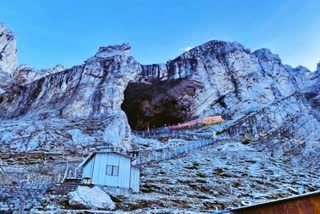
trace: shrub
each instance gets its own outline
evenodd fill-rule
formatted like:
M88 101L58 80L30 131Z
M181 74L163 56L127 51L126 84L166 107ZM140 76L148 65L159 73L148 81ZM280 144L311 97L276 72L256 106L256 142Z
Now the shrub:
M250 143L251 140L249 138L245 138L242 142L242 144L246 145Z

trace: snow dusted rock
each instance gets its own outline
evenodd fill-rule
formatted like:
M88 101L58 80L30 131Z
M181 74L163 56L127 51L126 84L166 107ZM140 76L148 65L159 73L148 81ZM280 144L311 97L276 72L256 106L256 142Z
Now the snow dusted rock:
M162 104L170 101L173 105L167 105L166 111L170 111L178 113L183 112L184 117L179 120L186 120L196 116L215 114L229 115L240 114L245 114L249 108L267 105L272 103L279 99L289 96L294 93L296 89L291 76L281 62L280 58L266 49L257 50L253 53L238 43L234 43L219 41L211 41L192 49L173 60L167 62L165 66L161 65L144 66L142 75L147 75L145 79L140 78L141 86L149 79L149 83L144 87L150 91L160 91L165 83L158 84L159 80L162 82L169 82L163 93L157 93L147 96L141 93L142 89L137 93L137 96L132 96L133 100L127 100L130 102L141 98L141 103L145 102L150 103L148 108L142 105L139 110L142 112L151 111L161 116L164 112L161 109ZM179 89L174 91L174 93L168 93L174 88Z
M124 93L123 93L129 82L136 78L136 77L141 71L141 67L131 56L121 55L115 55L112 57L108 56L108 58L94 57L86 61L86 64L81 68L82 70L81 80L78 84L78 92L79 96L75 97L63 111L63 114L67 116L74 116L78 117L84 115L95 117L99 117L110 112L120 110L124 97ZM77 112L73 110L77 108Z
M316 153L312 153L310 147L317 151L320 147L313 143L320 139L320 132L316 131L320 128L320 95L320 84L319 65L317 72L312 72L301 66L293 69L289 66L283 65L279 56L266 49L262 49L251 52L238 43L211 41L192 49L173 60L169 61L164 65L153 65L143 66L142 78L136 83L130 84L126 92L125 108L132 126L145 129L149 126L163 126L166 122L160 118L166 118L167 122L176 123L203 115L221 115L230 120L231 127L224 127L230 135L242 139L249 138L253 140L260 140L257 146L273 152L282 150L291 161L300 150L301 156L296 159L300 161L307 160L306 164L313 164L315 159L319 157ZM281 144L284 139L290 144Z
M11 31L8 30L4 24L0 23L0 89L1 93L0 94L7 90L8 89L13 85L15 84L15 81L12 76L15 71L17 65L16 44L16 40L14 36Z
M95 209L112 210L116 207L115 206L114 202L111 200L110 196L98 187L96 186L91 188L87 186L78 186L75 191L71 192L68 194L69 200L69 204L73 207L87 209Z
M54 67L55 68L44 69L38 70L34 68L32 68L26 65L19 65L15 73L15 76L14 76L18 84L25 84L29 83L46 76L52 74L65 70L64 66L59 64Z
M5 94L1 97L0 109L2 118L12 118L24 115L46 113L55 114L56 116L73 117L81 117L102 118L107 115L109 111L116 111L121 109L120 107L123 100L123 93L129 81L133 80L141 71L141 66L131 56L115 55L116 56L105 58L98 58L92 59L83 65L79 66L49 75L29 83L14 88L9 92Z
M251 139L260 140L273 138L280 135L275 142L285 136L312 142L319 140L319 105L320 101L319 94L320 88L319 83L320 65L314 74L303 67L293 68L283 65L280 58L267 49L262 49L252 52L236 42L211 41L185 52L180 56L163 64L141 65L129 55L131 47L127 44L101 47L95 56L87 59L84 64L68 69L58 66L52 69L39 71L22 65L15 74L15 79L5 70L0 73L0 79L6 80L0 87L0 117L12 128L16 120L35 122L40 119L45 121L45 125L33 132L31 137L27 135L21 138L20 133L4 128L0 124L0 130L3 135L5 144L15 141L18 147L31 149L42 148L42 141L25 146L32 139L48 139L75 143L79 145L79 139L83 137L88 144L104 142L126 149L130 149L130 126L121 106L126 112L132 127L143 129L177 123L194 117L219 114L227 118L232 126L224 128L232 136L245 138L249 135ZM89 121L84 124L95 124L100 130L90 131L83 126L82 120ZM70 131L69 127L73 120L80 126ZM24 128L19 126L19 131ZM53 131L47 134L47 130Z
M60 72L66 69L62 64L57 64L53 69L52 67L53 73Z
M125 43L121 45L113 45L104 47L100 47L98 51L95 55L95 56L87 60L88 61L95 60L98 58L106 58L116 56L121 56L121 55L125 56L129 56L130 54L131 48L129 44L127 43Z
M319 77L320 77L319 73L315 72L312 72L306 68L302 66L299 66L295 68L291 68L290 66L287 66L287 69L290 74L291 74L294 80L294 82L300 90L302 90L315 84L316 84L317 81L319 81Z
M15 79L8 73L3 71L0 68L0 88L4 91L8 90L11 87L16 83Z
M1 70L10 74L13 75L15 71L17 64L17 56L16 43L16 39L12 32L8 30L4 24L0 23L0 70Z
M317 65L317 70L315 71L317 75L320 75L320 61Z
M91 123L99 123L102 119L103 123L101 132L107 127L103 137L98 133L98 141L105 139L110 143L121 148L130 148L130 129L127 123L127 119L121 109L121 104L124 97L123 92L127 86L128 82L134 79L141 71L141 66L131 56L114 54L105 58L101 55L92 58L82 65L60 71L55 71L49 76L45 71L42 78L36 71L25 72L26 75L20 73L20 77L25 79L26 83L12 88L8 91L0 95L0 119L16 120L18 117L22 120L32 120L46 119L50 124L50 118L61 118L61 127L57 126L54 121L51 127L56 127L57 132L66 132L63 128L69 124L71 119L78 121L89 119L96 121ZM112 47L108 49L111 54ZM45 131L40 129L37 133ZM117 142L109 142L114 139ZM23 70L28 70L25 66ZM85 138L88 139L97 139L95 138ZM117 120L113 122L110 120ZM110 134L111 137L106 136Z

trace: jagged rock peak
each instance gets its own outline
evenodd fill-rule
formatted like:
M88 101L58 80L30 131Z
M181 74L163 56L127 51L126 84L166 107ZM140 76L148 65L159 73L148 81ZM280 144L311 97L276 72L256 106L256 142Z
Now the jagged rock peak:
M65 65L59 64L58 64L52 69L55 71L60 72L66 69L64 66Z
M52 68L41 69L39 70L37 69L24 64L17 66L17 68L14 76L18 84L26 84L34 81L48 75L63 71L65 68L63 65L59 64Z
M294 70L294 71L303 73L307 72L311 72L309 69L303 66L300 65L292 69Z
M243 45L237 42L230 42L218 40L212 40L196 47L191 49L192 50L186 51L183 55L182 53L182 57L192 55L202 55L202 54L207 52L213 54L217 56L223 56L229 53L231 53L237 51L243 51L247 53L250 53L250 49L245 48Z
M123 56L127 57L131 55L130 54L131 46L128 44L130 43L124 43L120 45L116 45L104 46L99 48L97 53L92 57L85 61L86 65L88 62L89 64L95 62L95 61L100 59L104 59L117 56Z
M131 46L130 47L129 43L124 43L120 45L112 45L108 46L100 47L95 57L99 57L103 58L110 57L117 55L124 55L128 56L130 54Z
M0 22L0 34L4 33L9 34L13 36L12 32L7 28L5 24Z
M244 46L237 42L231 42L216 40L212 40L189 50L174 59L161 64L143 65L142 68L142 73L139 79L140 82L146 81L159 80L176 79L186 77L191 75L197 68L198 64L203 63L208 60L221 58L225 58L229 55L233 54L237 52L247 54L251 53L250 49L245 48Z
M280 63L281 63L281 60L279 56L280 55L274 54L268 49L264 48L260 49L259 49L253 52L253 56L254 55L258 58L263 60L264 61L276 61Z
M51 68L47 68L41 69L39 70L26 64L21 64L17 67L17 71L24 70L36 70L40 72L45 72L49 70L52 70L58 72L62 71L66 69L62 64L57 64L55 67Z
M1 70L10 74L13 74L16 68L17 64L17 56L16 43L16 39L12 32L2 23L0 23L0 70Z

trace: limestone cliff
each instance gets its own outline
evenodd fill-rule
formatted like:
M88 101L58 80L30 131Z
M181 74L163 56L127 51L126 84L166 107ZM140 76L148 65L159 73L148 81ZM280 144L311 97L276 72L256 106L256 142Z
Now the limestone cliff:
M141 71L141 66L130 55L130 46L124 45L102 47L95 56L89 59L82 65L68 69L64 69L59 66L55 69L40 72L22 65L14 72L9 69L10 73L2 72L7 76L12 77L14 84L11 85L7 91L3 90L0 96L0 116L2 123L0 130L0 140L4 151L10 148L15 151L36 150L49 150L55 148L63 143L67 145L72 143L86 146L84 142L91 145L96 143L114 146L126 150L130 148L130 128L125 115L120 108L123 98L124 91L129 81L133 80ZM4 63L10 60L2 57ZM59 150L64 150L62 145ZM46 141L48 145L44 145Z
M2 121L0 128L2 146L8 150L14 147L18 151L44 149L44 142L50 142L50 146L82 144L83 148L90 144L110 144L123 149L129 149L131 133L126 114L133 129L144 129L177 123L194 117L219 114L228 120L228 125L216 131L227 133L232 137L247 138L260 142L256 147L263 147L274 155L282 155L289 151L293 154L299 150L305 151L303 157L314 158L318 156L309 149L320 150L316 143L320 137L319 108L320 68L314 73L301 66L294 68L282 64L280 57L267 49L261 49L253 52L236 42L211 41L189 50L178 57L163 64L141 65L130 55L130 48L128 44L101 47L96 54L81 65L66 70L61 65L53 69L37 70L24 66L16 67L15 39L11 32L1 25L1 39L2 49L0 78L7 81L2 81L0 97L0 117Z
M222 115L232 125L213 131L226 132L238 139L249 139L256 142L256 147L264 149L274 156L286 156L290 158L296 157L294 161L313 163L319 158L320 149L318 143L320 138L319 107L319 87L320 81L319 70L312 72L301 66L294 68L287 65L283 65L280 58L267 49L262 49L252 52L237 43L218 41L211 41L192 49L173 60L169 61L165 64L143 66L143 70L138 82L129 84L130 89L125 92L126 97L123 108L128 112L129 121L133 127L144 129L148 126L155 127L170 123L176 123L203 115ZM135 112L126 109L130 103L134 103ZM166 121L161 119L155 121L151 118L170 118Z
M17 64L17 56L16 43L16 39L12 32L6 28L5 24L0 23L0 94L4 93L7 89L15 83L15 80L13 79L13 75L15 71Z

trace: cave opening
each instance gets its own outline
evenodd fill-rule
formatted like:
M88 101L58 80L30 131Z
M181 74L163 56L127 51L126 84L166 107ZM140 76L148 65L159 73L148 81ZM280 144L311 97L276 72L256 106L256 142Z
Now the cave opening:
M124 93L124 100L121 107L127 115L130 127L135 130L144 130L177 124L186 120L189 116L190 110L187 102L182 102L181 97L185 90L183 90L185 83L181 84L182 80L167 80L165 81L157 81L150 83L129 83Z

